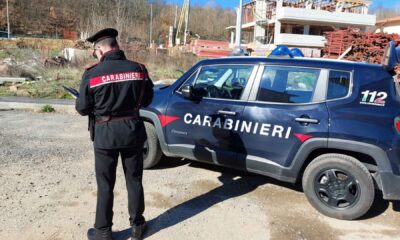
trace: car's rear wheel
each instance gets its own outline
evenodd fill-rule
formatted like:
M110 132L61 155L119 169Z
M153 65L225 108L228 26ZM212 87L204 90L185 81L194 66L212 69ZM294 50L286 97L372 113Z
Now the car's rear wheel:
M324 215L335 218L346 220L351 220L356 219L364 215L370 208L374 200L375 191L373 181L371 175L368 170L363 164L353 157L341 154L324 154L313 160L307 167L304 173L302 183L304 192L311 205Z
M144 145L143 152L143 165L144 169L149 169L157 165L159 162L162 156L162 151L159 142L155 127L151 123L147 122L144 123L146 131L147 139Z

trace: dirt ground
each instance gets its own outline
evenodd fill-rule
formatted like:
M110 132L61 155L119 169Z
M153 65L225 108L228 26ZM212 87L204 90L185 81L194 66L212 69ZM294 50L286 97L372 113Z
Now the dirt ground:
M342 221L325 217L312 208L301 191L296 187L265 177L178 159L165 159L156 169L144 171L144 181L146 208L145 214L149 228L145 239L163 240L186 239L214 239L218 240L233 239L352 239L400 239L400 202L389 202L381 200L378 196L371 211L363 219L356 221ZM86 230L93 225L95 209L96 191L92 148L87 131L86 118L73 115L52 113L47 114L13 111L0 111L0 239L33 239L37 240L86 239ZM113 237L118 240L127 240L129 235L127 208L127 199L122 169L119 164L115 193Z

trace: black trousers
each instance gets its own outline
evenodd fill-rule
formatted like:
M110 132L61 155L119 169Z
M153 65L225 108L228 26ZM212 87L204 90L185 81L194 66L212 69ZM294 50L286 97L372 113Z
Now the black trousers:
M114 197L113 193L116 177L116 171L119 155L121 156L128 195L128 208L130 217L129 219L131 225L138 225L144 223L145 220L143 216L144 208L144 196L142 183L143 167L143 154L141 148L117 149L103 149L95 148L95 168L97 184L97 202L95 223L94 227L98 229L104 229L111 228L113 216L113 203Z

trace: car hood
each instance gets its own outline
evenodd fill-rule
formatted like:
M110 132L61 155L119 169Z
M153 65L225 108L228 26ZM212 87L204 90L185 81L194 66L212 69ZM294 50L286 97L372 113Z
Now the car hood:
M162 90L169 87L171 85L167 84L155 84L153 88L155 90Z

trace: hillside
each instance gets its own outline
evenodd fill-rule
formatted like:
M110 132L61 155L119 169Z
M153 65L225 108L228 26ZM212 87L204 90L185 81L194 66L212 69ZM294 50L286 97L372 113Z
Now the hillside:
M9 0L11 29L12 33L18 36L29 36L57 38L62 37L65 31L73 31L84 36L91 34L95 31L105 27L114 27L121 31L121 39L124 40L132 39L146 41L149 39L150 5L148 0L98 0L94 1L80 0L70 0L66 1L52 0ZM201 39L225 40L229 39L228 33L225 29L227 26L234 25L235 19L235 14L233 10L229 9L225 9L208 6L195 6L191 8L191 13L190 29L192 36L199 35ZM174 24L176 7L168 4L161 0L153 1L153 39L159 44L164 43L169 27ZM5 1L0 1L0 31L7 29L6 17L6 5ZM180 7L178 10L178 18L179 20Z

